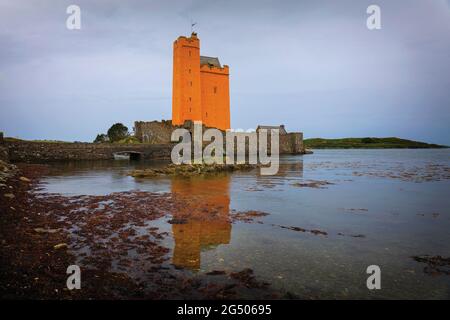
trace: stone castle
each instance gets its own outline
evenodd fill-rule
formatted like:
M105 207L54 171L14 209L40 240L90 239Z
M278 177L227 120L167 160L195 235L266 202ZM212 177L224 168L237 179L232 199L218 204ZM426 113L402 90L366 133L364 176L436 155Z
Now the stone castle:
M202 56L200 54L200 41L196 33L192 33L191 37L180 36L173 44L173 80L172 103L172 125L183 125L186 120L200 121L206 126L225 130L230 129L230 106L229 83L229 68L227 65L221 66L218 58Z
M173 67L172 100L172 120L153 121L149 122L136 121L134 125L135 137L144 143L155 144L171 144L171 132L177 128L185 128L192 132L194 121L200 121L205 128L216 128L223 131L231 129L230 116L229 67L228 65L221 65L217 57L200 56L200 40L195 32L190 37L180 36L173 42ZM267 129L280 129L280 153L304 153L303 136L301 132L288 133L282 124L281 126L259 126L257 130L262 128Z
M151 122L136 121L134 125L134 135L142 144L72 143L53 143L12 140L3 140L3 133L0 132L0 160L25 162L42 161L83 160L101 160L112 159L115 152L134 152L143 158L154 159L169 159L173 145L171 134L175 128L187 128L192 134L194 121L202 121L204 129L212 127L225 131L231 128L230 121L229 66L222 66L217 58L200 56L200 41L195 33L188 37L179 37L174 43L173 88L172 115L174 120L150 121ZM299 132L288 133L283 125L278 126L260 126L255 130L264 129L279 129L279 145L281 154L298 154L305 153L303 142L303 134Z

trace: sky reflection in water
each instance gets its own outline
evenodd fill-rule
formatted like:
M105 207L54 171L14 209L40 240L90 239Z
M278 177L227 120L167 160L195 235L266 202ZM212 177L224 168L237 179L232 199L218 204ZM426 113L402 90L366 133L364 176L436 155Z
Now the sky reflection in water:
M171 192L192 198L191 206L197 203L216 211L218 219L206 220L193 216L183 224L169 224L164 221L158 223L161 229L171 231L171 237L165 242L171 248L173 265L198 271L252 269L259 278L302 297L341 298L450 298L450 277L446 275L431 276L423 272L424 265L413 260L411 256L424 254L450 256L450 200L448 196L450 184L450 152L446 150L316 150L314 155L283 157L277 176L260 176L257 171L186 179L175 178L135 179L126 174L134 167L161 166L162 162L136 163L107 161L55 164L50 175L43 180L43 192L52 192L70 195L83 194L105 194L135 189L154 192ZM229 214L233 211L258 210L271 214L258 220L263 223L230 223ZM380 265L382 272L382 291L369 291L366 287L366 267L372 264ZM324 231L327 235L292 231L281 226Z

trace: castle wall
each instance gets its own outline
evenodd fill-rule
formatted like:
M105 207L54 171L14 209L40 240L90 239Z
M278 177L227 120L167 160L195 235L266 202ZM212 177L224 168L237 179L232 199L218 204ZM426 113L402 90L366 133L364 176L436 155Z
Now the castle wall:
M150 143L128 145L104 143L97 144L93 143L64 143L42 142L18 141L4 141L0 146L0 159L15 162L31 162L54 161L77 160L106 160L113 159L113 152L130 151L141 153L143 159L170 159L172 149L175 144L171 143L149 144ZM280 154L299 154L304 153L302 135L302 133L288 133L290 134L280 136ZM164 132L170 141L170 135L168 130Z
M182 125L186 120L201 121L208 127L213 127L225 130L230 128L230 107L229 84L229 66L222 67L205 65L200 66L200 41L194 33L189 38L182 36L177 39L173 45L173 79L172 102L172 123L175 125Z
M136 121L134 125L135 137L139 139L142 143L159 144L167 144L172 142L170 141L172 132L175 128L170 120L166 121L152 121L150 122Z
M200 60L200 41L194 34L190 38L180 37L174 42L173 49L173 74L172 121L174 125L179 125L183 124L185 120L191 120L202 121L201 103Z
M200 68L201 80L201 91L202 113L203 123L207 126L225 130L230 128L230 111L229 106L230 106L229 83L229 70L228 66L224 66L224 68L210 67L205 65Z
M173 144L132 144L128 145L104 143L97 144L95 143L63 143L43 142L17 141L5 141L4 145L8 150L9 156L9 160L13 162L31 162L54 161L77 160L108 160L113 159L113 153L124 151L132 151L141 153L144 159L170 159L170 156Z
M295 154L304 153L305 151L303 143L303 133L301 132L291 132L293 133L288 133L284 135L280 135L280 154Z
M187 121L181 126L173 126L170 121L164 121L160 122L156 121L150 122L135 122L135 135L141 142L148 143L171 143L171 134L174 129L182 127L188 129L192 134L193 130L193 124L191 121ZM279 134L279 150L280 154L301 154L305 152L303 141L303 132L292 132L292 133ZM246 136L246 133L235 132L235 136ZM268 150L270 153L270 137L268 137ZM246 150L248 150L248 139L245 140L246 146ZM204 125L203 126L203 132L209 128ZM224 151L226 146L225 135L224 135ZM210 142L204 142L205 147ZM235 149L237 148L237 144L235 141Z

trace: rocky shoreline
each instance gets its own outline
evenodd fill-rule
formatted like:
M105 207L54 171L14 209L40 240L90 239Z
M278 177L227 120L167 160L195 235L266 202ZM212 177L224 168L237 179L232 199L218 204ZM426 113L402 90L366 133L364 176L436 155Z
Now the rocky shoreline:
M8 185L6 185L7 181L16 175L17 171L17 167L14 165L9 163L2 160L0 160L0 188L4 188Z
M180 165L170 164L160 169L154 169L134 170L129 174L136 178L154 177L161 176L190 176L208 174L215 174L224 172L243 171L251 170L255 169L259 167L259 165L245 164L182 164Z
M44 165L21 165L17 167L7 164L8 169L2 175L5 179L0 189L0 239L1 243L0 254L0 298L5 299L243 299L267 299L294 298L290 293L275 292L268 283L258 280L252 269L236 270L216 270L206 273L200 273L173 266L168 255L169 249L163 245L162 240L169 235L153 225L153 221L173 218L177 224L193 208L188 199L170 194L158 194L136 191L116 193L104 196L66 196L39 193L39 178L49 169ZM82 290L68 290L66 286L68 265L78 264L82 271ZM230 214L231 220L249 223L266 214L255 212ZM194 219L211 219L210 210L199 207ZM130 257L129 252L135 252Z

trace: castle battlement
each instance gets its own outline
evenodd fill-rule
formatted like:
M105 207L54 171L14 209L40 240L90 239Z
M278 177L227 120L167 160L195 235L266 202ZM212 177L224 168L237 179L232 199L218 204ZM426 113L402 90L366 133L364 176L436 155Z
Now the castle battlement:
M197 47L199 47L200 43L200 40L196 37L190 37L180 36L174 42L174 46L175 44L180 45L191 45Z
M229 67L227 66L222 67L208 66L201 66L200 69L201 72L209 72L219 74L229 75Z

